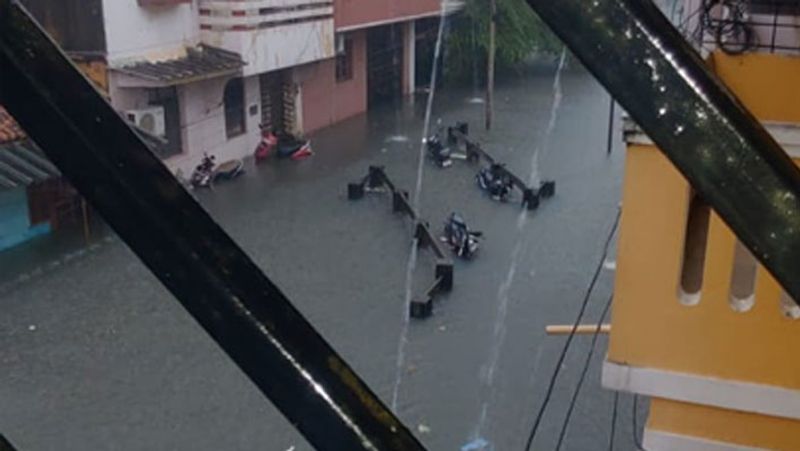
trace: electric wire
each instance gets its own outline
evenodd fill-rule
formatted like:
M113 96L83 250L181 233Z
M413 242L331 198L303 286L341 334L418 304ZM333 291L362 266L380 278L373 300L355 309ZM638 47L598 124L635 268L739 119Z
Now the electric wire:
M556 383L566 355L574 337L577 327L581 322L593 290L601 272L613 238L618 228L621 215L621 209L618 209L611 229L608 234L603 248L603 252L586 291L584 295L581 307L578 313L572 329L562 350L548 384L544 399L538 410L535 420L531 429L524 449L529 451L542 420L543 416L551 398Z
M616 427L618 411L619 396L619 392L615 390L614 394L614 398L612 410L609 443L608 451L613 451L614 447L614 444Z
M414 188L412 204L414 211L420 212L420 203L425 160L425 149L430 127L431 113L436 92L437 76L442 57L442 42L444 38L447 18L446 0L441 0L437 39L434 51L430 84L423 125L422 137L418 155L416 180ZM402 376L402 367L405 361L405 355L408 338L409 324L408 311L411 301L411 293L413 282L413 273L416 266L418 240L415 236L411 243L407 262L405 282L405 301L402 314L403 318L402 328L398 343L394 387L393 385L391 408L396 411L399 395Z
M591 363L592 358L595 352L602 325L609 311L613 298L613 293L608 299L605 306L593 335L589 351L586 358L576 387L570 402L565 419L563 421L556 447L556 451L560 450L566 436L566 433L576 404Z

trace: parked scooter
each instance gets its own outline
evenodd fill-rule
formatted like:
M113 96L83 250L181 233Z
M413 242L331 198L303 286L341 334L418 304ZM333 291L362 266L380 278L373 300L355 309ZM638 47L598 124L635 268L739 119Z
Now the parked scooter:
M215 156L206 154L204 156L200 164L196 167L191 176L190 179L191 186L196 189L199 188L206 188L210 187L213 181L213 172L215 165Z
M269 128L263 127L261 128L262 134L261 140L257 146L254 153L255 163L258 164L262 162L268 158L271 153L272 155L278 144L278 136Z
M283 133L277 132L267 127L261 126L261 140L253 153L256 160L256 164L260 163L267 159L273 153L279 158L290 158L293 160L301 160L315 154L311 147L311 141L300 139L289 133Z
M299 160L304 159L313 155L313 151L309 140L299 139L289 133L278 137L277 151L276 154L279 158L289 158L293 160Z
M230 180L236 178L244 172L244 163L240 160L230 160L216 166L216 157L213 155L204 154L202 161L195 169L190 178L190 183L193 188L206 188L211 187L213 183L222 180Z
M450 167L453 163L452 156L452 152L450 148L443 140L444 129L441 125L441 121L440 120L436 131L426 139L426 145L429 156L435 164L441 168L445 168Z
M441 240L446 242L457 256L464 259L471 259L477 251L479 247L479 238L483 236L483 232L473 231L470 230L462 217L456 213L452 213L449 217L444 226L444 235Z
M480 188L487 193L494 199L503 202L507 201L513 190L513 183L508 173L501 164L494 163L487 168L482 168L476 176L476 180Z

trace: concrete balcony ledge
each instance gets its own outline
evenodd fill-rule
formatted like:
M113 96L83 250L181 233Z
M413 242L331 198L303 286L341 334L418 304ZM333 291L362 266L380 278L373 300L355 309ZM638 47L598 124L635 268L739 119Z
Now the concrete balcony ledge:
M661 369L629 366L606 360L603 365L602 374L602 384L605 388L648 396L739 411L791 419L800 421L800 391L782 387L716 378L695 374L683 373Z
M656 430L648 428L644 431L643 447L649 451L760 451L765 449L763 448L744 446L740 444L729 443L697 437Z
M783 148L792 158L800 158L800 124L798 123L771 121L762 121L762 124L770 134ZM625 142L630 145L655 145L652 141L631 118L626 115L623 118L623 137Z

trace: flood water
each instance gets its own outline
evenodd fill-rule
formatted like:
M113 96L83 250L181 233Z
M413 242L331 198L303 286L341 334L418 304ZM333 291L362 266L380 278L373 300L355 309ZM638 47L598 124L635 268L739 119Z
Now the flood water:
M619 205L623 156L618 136L612 157L606 157L608 95L584 70L569 63L560 76L561 101L550 133L557 61L540 62L499 80L494 128L489 135L482 130L483 105L473 99L481 93L445 85L435 97L433 116L448 124L458 120L470 122L472 135L525 181L530 177L532 153L543 146L537 166L540 177L557 180L557 195L520 221L519 198L508 204L494 203L477 189L474 178L477 168L460 161L444 171L426 162L422 175L421 212L436 231L450 212L460 211L472 228L484 231L485 241L475 261L456 262L454 291L436 303L434 317L411 321L403 335L407 269L412 231L410 222L392 214L389 196L371 193L357 203L346 199L346 184L364 177L369 165L383 165L394 183L411 191L415 185L426 98L379 108L313 135L314 157L304 162L279 161L256 167L248 160L248 172L240 179L197 194L201 202L388 405L396 391L396 411L430 450L458 450L481 437L494 450L521 450L565 338L544 336L545 325L573 322ZM203 332L120 240L112 237L84 250L74 245L46 246L36 242L0 256L0 303L4 312L0 317L0 430L22 450L77 449L306 450L310 447ZM607 342L603 336L572 419L563 450L606 449L613 395L599 387L599 370ZM553 449L591 338L576 336L533 449ZM607 265L590 303L585 322L596 321L613 286L613 266ZM630 398L622 395L615 450L633 450ZM432 281L432 256L422 249L412 276L413 289L419 293ZM402 359L398 359L398 343L405 336Z

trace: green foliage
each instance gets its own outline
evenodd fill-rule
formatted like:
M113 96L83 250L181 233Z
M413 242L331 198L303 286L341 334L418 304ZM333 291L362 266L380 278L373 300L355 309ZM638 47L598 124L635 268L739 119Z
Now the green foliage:
M524 0L497 0L497 43L496 64L499 69L511 68L535 54L551 54L560 51L561 45L558 39L537 16ZM446 43L446 60L445 69L447 76L455 78L472 73L474 67L485 67L485 62L488 54L490 9L489 0L466 0L466 8L452 20ZM480 69L481 75L486 69Z

